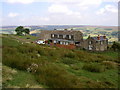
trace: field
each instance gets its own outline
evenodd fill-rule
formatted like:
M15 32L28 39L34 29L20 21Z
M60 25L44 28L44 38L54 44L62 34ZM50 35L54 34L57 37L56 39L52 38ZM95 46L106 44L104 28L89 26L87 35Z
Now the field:
M2 59L3 65L3 82L3 87L10 87L17 88L21 87L26 88L73 88L118 88L118 77L118 66L119 62L117 54L118 53L113 51L105 52L91 52L80 50L72 50L54 47L52 47L44 45L37 45L33 43L25 43L28 42L35 41L36 37L30 36L26 36L6 35L2 35L2 46L3 50L2 54L3 60ZM29 37L31 39L30 40L25 38Z

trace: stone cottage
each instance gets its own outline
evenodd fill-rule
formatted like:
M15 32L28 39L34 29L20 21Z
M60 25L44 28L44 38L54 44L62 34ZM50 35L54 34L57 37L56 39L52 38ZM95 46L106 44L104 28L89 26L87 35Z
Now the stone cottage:
M72 49L76 47L76 45L80 44L80 43L83 39L83 33L82 35L81 31L71 30L66 30L68 29L64 30L59 30L45 31L41 31L40 38L41 39L48 40L50 44L51 42L51 45L54 45L60 47L71 48Z
M82 44L82 48L87 49L85 50L96 51L103 51L107 50L108 42L108 40L104 34L104 36L100 36L98 35L97 37L93 37L89 36L86 40L84 40Z
M49 41L48 42L48 44L56 46L61 47L72 49L75 49L76 47L83 48L87 50L94 51L102 51L107 50L108 42L108 40L104 34L104 36L100 36L98 35L97 37L93 37L89 36L86 40L83 40L83 35L81 31L75 30L69 30L65 29L67 30L50 30L52 31L47 30L41 31L40 35L40 39L45 40Z
M69 30L63 30L59 31L61 30L55 30L57 31L53 31L51 34L51 39L49 39L53 41L52 42L66 45L70 44L74 44L75 46L76 43L80 43L83 39L83 34L79 31L75 31L71 30L67 31Z

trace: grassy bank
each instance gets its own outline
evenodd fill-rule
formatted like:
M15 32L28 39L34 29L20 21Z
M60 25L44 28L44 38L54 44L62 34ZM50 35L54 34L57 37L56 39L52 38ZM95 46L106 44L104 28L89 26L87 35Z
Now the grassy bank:
M16 76L18 79L6 82L4 83L9 83L14 86L19 85L24 86L26 85L21 84L21 83L26 81L17 82L18 80L22 78L28 75L28 76L28 78L33 77L35 78L34 84L38 83L44 87L44 86L52 88L110 88L112 87L117 88L118 86L118 75L117 66L118 68L117 58L114 57L108 54L102 53L91 53L86 51L78 50L70 50L62 48L52 47L44 45L38 45L31 43L26 43L19 41L19 42L14 38L9 38L9 36L5 36L7 37L3 37L3 64L9 67L14 68L17 70L21 70L20 71L19 73L24 72L24 74ZM6 86L7 88L8 84L5 84ZM21 39L21 37L16 37ZM29 76L28 74L33 75ZM114 54L117 56L115 52Z

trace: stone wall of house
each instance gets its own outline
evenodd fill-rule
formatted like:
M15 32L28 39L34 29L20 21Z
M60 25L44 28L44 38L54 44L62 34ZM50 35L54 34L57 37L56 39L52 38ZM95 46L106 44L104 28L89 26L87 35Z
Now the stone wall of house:
M96 51L102 51L107 50L107 46L108 46L106 39L105 41L100 41L97 43L96 44ZM103 44L100 44L101 43Z
M45 30L41 31L39 38L40 37L39 39L46 40L51 39L51 35L53 31L48 30Z
M74 41L82 41L83 39L83 35L80 31L76 31L76 33L74 33Z
M87 50L89 50L89 45L93 46L92 47L92 49L94 52L96 45L95 39L94 41L92 38L89 38L83 41L85 42L82 43L82 47ZM92 41L90 45L89 42L91 41Z
M91 38L89 38L85 40L84 41L81 46L81 47L87 50L89 50L89 46L92 47L92 51L102 51L107 50L107 48L108 44L106 40L101 41L97 41ZM91 40L92 42L90 45ZM101 45L101 43L102 43L102 44Z
M83 38L83 34L79 31L66 31L68 30L63 31L51 30L53 31L45 30L43 31L41 31L40 35L40 39L43 39L48 40L46 39L51 39L51 34L62 35L73 35L73 37L75 42L76 41L81 41ZM73 39L67 39L69 40L73 40ZM55 38L58 39L60 38Z

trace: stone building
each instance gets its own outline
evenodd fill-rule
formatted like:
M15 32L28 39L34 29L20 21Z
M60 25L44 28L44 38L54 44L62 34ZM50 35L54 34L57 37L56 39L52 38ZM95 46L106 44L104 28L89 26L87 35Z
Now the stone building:
M62 44L65 45L74 44L74 45L81 42L83 39L83 34L79 31L75 31L71 30L67 31L69 30L63 30L59 31L61 30L55 30L57 31L53 31L51 34L51 39L48 40L50 40L54 43Z
M66 30L53 30L49 31L47 30L43 30L45 31L41 31L40 35L40 39L49 40L54 43L57 43L66 45L71 44L75 44L80 43L83 39L83 35L80 31Z
M99 35L96 37L90 37L90 36L85 40L83 40L83 35L81 31L73 30L53 30L49 31L47 30L43 30L45 31L41 31L40 35L40 39L49 41L48 44L55 45L59 47L63 47L68 48L66 47L73 49L77 47L87 49L85 50L96 51L102 51L107 50L108 42L108 40L105 35L103 36L99 36Z
M84 40L82 44L82 48L87 49L85 50L96 51L103 51L107 50L108 42L108 40L105 35L103 36L99 36L99 35L96 37L90 37L90 36L85 40Z

